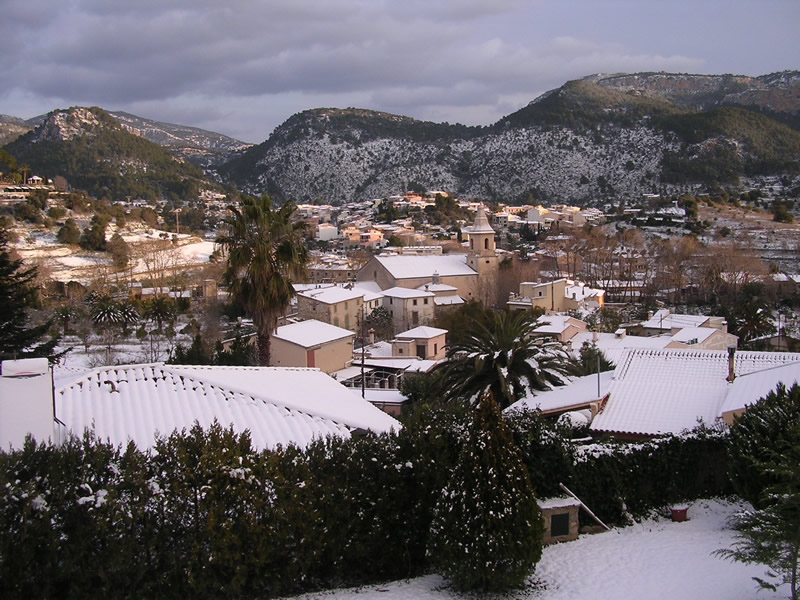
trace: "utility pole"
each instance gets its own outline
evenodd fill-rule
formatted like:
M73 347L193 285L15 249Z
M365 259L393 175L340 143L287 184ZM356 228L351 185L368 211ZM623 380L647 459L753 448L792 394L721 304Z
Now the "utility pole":
M365 399L365 356L366 348L364 332L365 310L364 300L362 296L361 318L361 322L360 326L362 347L361 348L361 385L362 399Z

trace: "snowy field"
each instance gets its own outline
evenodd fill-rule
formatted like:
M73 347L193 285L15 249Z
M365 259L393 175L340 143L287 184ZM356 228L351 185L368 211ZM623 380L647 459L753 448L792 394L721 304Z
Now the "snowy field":
M110 272L112 262L111 255L105 252L92 252L59 244L56 239L55 230L16 228L15 233L20 237L14 246L26 264L34 264L44 269L50 278L64 282L72 280L87 284L98 277L98 269L107 268ZM176 239L175 252L170 258L169 269L179 266L182 270L206 264L215 248L215 242L184 234L177 235L170 233L168 239ZM125 241L130 245L132 253L136 253L137 248L150 242L163 241L162 231L132 226L119 232ZM144 276L148 273L145 263L142 259L131 258L132 262L124 273ZM118 229L112 223L105 234L108 240Z
M731 547L734 535L725 522L741 505L718 500L697 501L690 505L688 522L675 523L665 518L648 520L632 526L596 535L586 535L575 541L546 547L540 562L526 589L492 597L497 599L558 600L769 600L786 597L788 590L777 593L758 591L752 576L763 576L765 567L730 562L711 555L716 549ZM427 576L416 579L360 588L346 589L299 596L294 600L357 598L361 600L476 599L477 595L461 595L450 589L440 576Z

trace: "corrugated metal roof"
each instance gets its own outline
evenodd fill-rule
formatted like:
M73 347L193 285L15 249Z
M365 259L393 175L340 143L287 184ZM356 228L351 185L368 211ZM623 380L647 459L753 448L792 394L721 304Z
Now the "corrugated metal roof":
M766 396L769 392L774 391L780 382L788 388L794 384L800 382L800 362L792 363L738 376L730 386L720 411L721 414L732 411L740 410Z
M90 371L82 378L56 388L56 415L72 432L81 433L86 428L93 428L99 437L122 445L132 439L141 449L153 446L156 434L167 435L175 430L188 429L197 421L204 428L215 420L225 427L232 426L236 432L250 431L254 448L265 449L292 443L305 447L312 439L331 435L347 437L354 428L363 428L380 432L399 427L397 421L368 403L353 397L350 391L317 369L240 367L169 366L153 364L102 368Z
M728 369L728 351L694 350L662 350L634 349L623 354L614 373L614 379L609 389L609 399L603 411L595 417L590 429L597 431L651 435L666 433L677 433L695 426L701 421L707 424L713 424L718 417L730 385L727 381ZM800 360L800 354L740 351L735 354L735 373L739 376Z

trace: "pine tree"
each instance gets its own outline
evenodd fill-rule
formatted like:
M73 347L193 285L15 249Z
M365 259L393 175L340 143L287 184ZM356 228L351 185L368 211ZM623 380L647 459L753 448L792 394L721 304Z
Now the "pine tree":
M783 454L794 445L800 445L800 387L796 384L787 389L784 385L779 385L737 418L730 431L727 447L728 455L728 466L731 482L737 494L758 508L762 507L765 489L776 482L773 472L762 467L771 457Z
M44 357L55 358L54 349L58 340L54 338L47 341L43 341L52 325L50 321L37 326L29 326L29 310L35 306L38 300L35 283L36 267L23 268L21 260L12 257L7 247L8 243L5 230L0 229L0 360L19 358Z
M760 588L775 591L782 585L789 585L790 599L797 600L800 595L800 442L800 426L795 425L793 429L794 445L780 453L773 453L772 460L765 462L757 461L758 467L774 481L765 491L760 508L744 511L734 516L732 525L739 533L732 549L720 549L717 554L735 561L751 564L765 564L768 568L765 578L754 577Z
M432 526L431 562L460 590L498 591L521 585L541 558L543 525L541 514L535 499L528 473L491 393L483 394L477 409L457 466L437 503Z

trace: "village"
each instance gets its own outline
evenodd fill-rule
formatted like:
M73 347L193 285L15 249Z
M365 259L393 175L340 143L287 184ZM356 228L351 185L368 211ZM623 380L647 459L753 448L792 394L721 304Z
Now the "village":
M12 210L43 190L52 223L16 228L15 252L39 271L42 294L60 310L62 356L55 365L38 358L4 360L0 388L3 398L26 398L25 403L0 403L0 437L4 447L22 448L28 435L61 443L85 431L120 448L133 441L141 451L157 448L164 433L219 426L247 435L254 451L309 447L332 436L344 440L399 431L422 402L417 391L464 356L464 334L486 314L530 321L523 335L542 361L557 351L581 369L559 372L541 386L516 388L501 407L507 415L532 412L584 441L576 445L648 443L704 428L724 433L747 409L778 388L792 388L800 378L797 320L791 308L797 296L796 231L745 207L738 229L727 215L735 209L708 201L698 218L694 204L649 195L636 207L496 206L456 200L444 192L415 192L347 206L300 205L292 220L304 233L309 259L303 279L292 282L291 300L276 318L267 366L254 366L259 327L248 314L229 314L222 308L232 299L223 274L226 257L217 232L178 221L192 207L156 206L157 222L140 224L129 217L146 203L117 203L118 218L107 229L127 247L125 261L58 242L54 230L73 217L92 227L88 216L68 207L53 185L32 177L26 186L5 186L2 202ZM564 486L538 498L544 526L543 543L552 544L608 528L582 493ZM223 195L205 196L205 219L224 224L232 215ZM217 356L241 354L245 363L192 362L192 350L217 344ZM674 502L671 517L678 522L686 520L686 502ZM683 237L686 225L706 222L698 237ZM702 307L724 307L726 314L704 314ZM750 320L743 307L757 311Z

